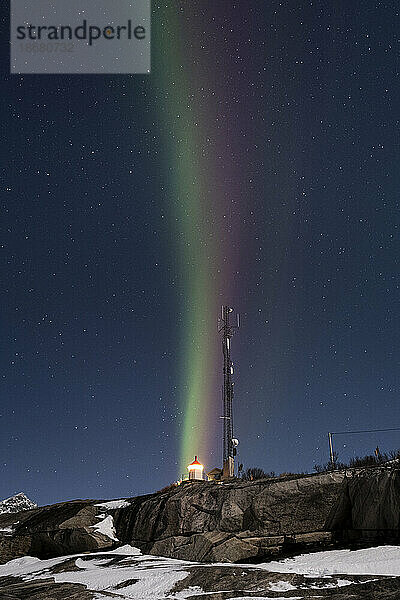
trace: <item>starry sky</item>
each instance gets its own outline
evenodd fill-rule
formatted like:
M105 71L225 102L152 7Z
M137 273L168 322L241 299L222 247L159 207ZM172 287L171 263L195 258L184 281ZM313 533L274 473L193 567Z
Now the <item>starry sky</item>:
M308 471L329 459L327 432L400 427L399 322L399 19L398 2L213 0L154 2L152 8L152 72L148 75L9 75L9 43L2 39L0 282L1 331L0 346L0 495L4 498L22 490L40 505L75 498L112 498L152 492L176 480L196 453L207 469L222 465L221 419L222 350L216 322L222 304L232 305L241 315L241 325L231 342L235 368L234 426L240 463L278 472ZM335 437L335 448L343 462L355 455L400 448L399 431Z

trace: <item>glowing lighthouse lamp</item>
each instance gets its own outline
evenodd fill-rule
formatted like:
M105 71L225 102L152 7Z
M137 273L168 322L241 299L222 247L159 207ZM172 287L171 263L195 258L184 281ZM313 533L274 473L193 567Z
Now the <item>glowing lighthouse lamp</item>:
M203 472L204 466L197 460L197 456L195 456L195 460L187 467L189 472L189 480L203 480Z

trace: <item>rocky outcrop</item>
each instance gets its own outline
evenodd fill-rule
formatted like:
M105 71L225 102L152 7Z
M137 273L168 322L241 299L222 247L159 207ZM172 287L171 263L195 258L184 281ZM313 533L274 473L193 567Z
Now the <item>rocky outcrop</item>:
M215 482L189 482L165 492L120 501L102 502L91 500L79 500L26 511L13 515L0 515L0 562L27 554L44 558L86 551L111 549L122 544L132 544L147 553L180 559L211 562L245 562L265 560L278 555L355 540L359 541L382 539L390 541L399 539L400 491L400 468L366 469L352 472L346 471L288 478L273 478L251 482L233 482L220 484Z
M252 482L239 482L220 484L213 482L195 482L182 485L172 492L151 497L145 502L116 511L115 520L118 537L125 542L131 543L150 553L188 560L217 561L227 561L232 562L254 560L278 554L285 548L325 544L330 541L330 533L325 530L324 525L331 508L339 499L341 487L345 477L345 473L329 473L289 480L269 479Z
M387 541L398 540L400 536L400 470L396 468L389 469L384 467L379 467L355 472L351 478L345 478L338 503L332 507L326 523L326 528L334 533L335 539L345 542L350 541L362 541L383 539Z
M0 515L0 562L4 562L19 556L28 555L42 557L60 556L66 554L87 550L96 550L115 546L115 539L99 531L97 527L105 515L103 508L96 506L96 501L88 501L78 500L22 512L14 515Z

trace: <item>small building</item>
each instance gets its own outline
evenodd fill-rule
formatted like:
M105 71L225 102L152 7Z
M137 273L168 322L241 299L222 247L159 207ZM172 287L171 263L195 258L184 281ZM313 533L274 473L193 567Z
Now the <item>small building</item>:
M187 467L189 472L189 480L203 480L203 472L204 466L197 460L197 456L195 456L195 460Z
M221 478L222 473L222 469L215 467L208 473L207 472L207 477L208 481L219 481Z

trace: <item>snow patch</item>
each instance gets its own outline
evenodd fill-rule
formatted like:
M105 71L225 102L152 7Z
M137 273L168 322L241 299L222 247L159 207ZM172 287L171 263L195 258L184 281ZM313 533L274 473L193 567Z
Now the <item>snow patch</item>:
M97 532L102 534L111 539L115 541L119 541L116 536L116 532L112 516L110 515L104 518L104 515L100 515L97 517L104 519L102 520L96 524L89 527L93 529Z
M114 568L100 565L97 559L83 561L78 558L77 565L80 570L71 572L52 574L57 583L79 583L84 585L90 590L100 592L118 593L123 598L133 598L137 600L152 600L164 598L177 582L187 577L188 573L181 570L175 570L170 567L155 567L145 570L142 563L123 567ZM134 583L117 589L119 585L134 579Z
M174 599L175 600L185 600L190 597L195 595L202 594L207 594L198 586L189 586L188 588L182 591L174 593L169 597Z
M276 597L278 596L270 597L264 596L260 597L252 596L248 596L244 597L237 597L226 599L229 600L249 600L250 597L251 599L252 600L302 600L302 597L296 596L292 596Z
M303 590L304 589L320 589L318 590L332 588L341 587L353 584L358 582L354 582L347 580L338 579L336 582L328 583L324 585L319 585L301 586ZM366 584L366 581L361 582ZM367 580L370 581L376 581L374 580Z
M9 534L13 533L13 528L12 526L8 526L10 527L0 528L0 533L4 533Z
M205 591L198 586L190 586L182 591L173 593L172 595L167 597L167 600L186 600L192 596L200 594L206 596L208 595L211 596L216 594L229 593L231 592L231 590ZM246 598L253 598L251 595ZM212 600L212 598L209 599Z
M0 565L0 577L10 575L21 577L26 580L34 580L52 578L58 583L81 583L96 594L96 600L109 600L103 593L115 593L120 599L152 600L172 597L168 595L178 581L186 578L189 573L183 569L187 561L181 561L174 559L161 559L157 562L157 557L147 556L142 556L139 550L129 545L125 545L115 550L85 555L79 554L44 560L28 556L12 560L4 565ZM70 559L75 558L75 563L79 571L55 573L50 572L51 568ZM130 564L123 566L119 563L118 567L108 566L110 559L109 554L124 556L123 561L129 560ZM117 587L125 583L129 584L122 587Z
M294 586L288 582L284 581L277 581L279 582L270 583L269 582L268 587L271 591L278 592L283 592L295 590L298 588Z
M32 574L36 574L42 571L46 571L59 563L66 562L69 557L61 557L45 560L41 560L35 557L26 556L20 558L14 559L5 564L0 565L0 577L8 576L8 575L24 577Z
M94 506L103 508L111 510L120 508L124 508L130 506L130 502L122 499L120 500L116 500L110 501L103 503L95 504Z
M107 554L126 555L127 557L132 556L140 556L143 554L142 553L139 549L128 544L125 545L120 547L116 549L109 551L107 551Z
M271 572L302 574L311 577L326 577L337 574L366 575L400 576L400 546L382 546L365 549L355 550L335 550L305 554L281 561L272 561L257 566Z

